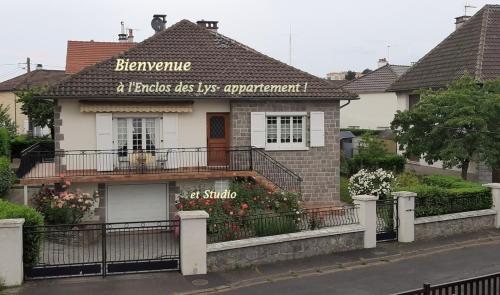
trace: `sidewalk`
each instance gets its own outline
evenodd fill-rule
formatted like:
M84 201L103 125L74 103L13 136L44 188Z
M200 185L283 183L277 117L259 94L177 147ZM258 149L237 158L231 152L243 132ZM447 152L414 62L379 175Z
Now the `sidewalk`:
M417 277L408 278L408 282L402 281L393 282L383 271L400 273L397 268L412 269L411 265L424 265L421 259L454 260L462 255L460 251L467 251L467 258L473 260L477 253L479 258L481 252L489 251L491 247L500 251L500 230L491 230L471 234L407 244L395 243L380 243L377 248L346 252L272 264L222 273L213 273L203 276L182 277L178 272L118 276L103 278L99 277L60 279L27 282L23 287L6 290L6 294L76 294L118 294L122 295L131 294L204 294L222 291L234 294L253 294L282 293L301 294L301 288L307 288L307 294L323 294L320 287L327 287L337 277L347 273L353 274L357 270L369 273L375 281L368 280L365 284L378 284L382 291L384 283L400 286L394 291L401 291L417 287L424 282L416 281ZM493 263L496 271L500 271L499 257L483 258L477 264ZM377 294L369 290L360 289L361 294ZM313 287L308 282L314 279L318 283ZM384 280L376 279L375 276L383 276ZM313 288L318 288L318 293L313 293ZM287 289L294 284L292 290ZM387 269L391 264L393 269Z

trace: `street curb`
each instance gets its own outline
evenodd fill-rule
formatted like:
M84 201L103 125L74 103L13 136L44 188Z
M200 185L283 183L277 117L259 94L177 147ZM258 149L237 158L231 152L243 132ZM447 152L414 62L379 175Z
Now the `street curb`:
M269 283L297 278L301 278L329 274L337 272L384 264L404 260L436 254L471 247L496 243L500 241L500 236L490 236L485 238L450 243L433 247L417 249L403 253L393 254L372 258L362 259L350 262L331 265L315 268L310 268L294 271L289 271L271 275L267 275L245 280L241 280L211 288L201 289L177 293L174 294L182 295L211 294Z

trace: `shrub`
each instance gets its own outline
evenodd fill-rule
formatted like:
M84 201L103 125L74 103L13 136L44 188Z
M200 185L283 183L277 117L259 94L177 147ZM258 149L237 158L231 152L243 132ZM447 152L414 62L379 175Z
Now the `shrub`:
M33 137L26 135L18 135L11 140L11 157L14 158L20 158L21 154L22 151L27 148L37 143L45 143L49 144L54 143L52 139L48 137Z
M257 237L283 234L295 232L299 231L297 223L297 217L290 214L283 214L281 215L265 215L261 217L259 216L252 220L252 226Z
M390 172L384 171L382 168L372 172L363 169L354 175L349 179L349 192L351 196L358 195L370 195L377 196L382 199L389 196L392 190L392 185L394 181L394 175Z
M19 218L24 218L25 220L24 226L34 226L43 225L44 221L43 216L38 212L34 209L24 205L20 205L1 200L0 201L0 219ZM25 232L23 240L23 252L24 250L23 258L25 263L29 264L33 264L37 262L39 254L40 242L41 237L40 233L34 232Z
M42 187L39 191L32 199L35 208L43 214L47 223L50 224L75 224L80 223L84 216L91 213L96 200L99 196L96 191L93 195L83 192L78 189L74 192L68 192L69 182L64 182L57 185L55 189L51 189L45 186Z
M341 176L340 181L340 197L341 201L350 204L352 204L353 201L350 195L348 187L349 185L349 179L345 177Z
M406 159L402 156L394 154L388 154L381 156L373 156L366 154L356 154L350 161L350 169L351 175L362 169L373 171L379 169L390 171L397 174L402 173L404 170L406 162Z
M0 157L0 197L2 196L9 191L11 187L14 183L16 178L10 166L10 159L6 157Z
M398 187L405 187L414 186L420 184L420 178L413 172L405 172L397 176L396 183Z
M492 198L491 191L487 188L475 183L461 180L460 178L448 176L433 175L424 177L421 184L411 185L404 187L399 187L398 190L412 191L418 194L415 203L415 217L422 217L486 209L492 208Z
M9 131L5 128L0 128L0 157L9 157L10 159L10 136Z

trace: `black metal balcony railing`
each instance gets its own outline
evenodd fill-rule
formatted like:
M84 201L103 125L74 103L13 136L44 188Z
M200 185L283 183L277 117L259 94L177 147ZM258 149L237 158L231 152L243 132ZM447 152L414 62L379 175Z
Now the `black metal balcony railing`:
M216 171L255 171L283 190L300 191L301 177L275 160L263 151L252 147L210 148L183 148L157 149L149 151L139 150L135 151L125 150L77 150L67 151L41 150L40 146L34 146L22 152L20 167L17 172L17 177L28 179L61 177L66 176L94 176L117 175L150 174L211 172Z

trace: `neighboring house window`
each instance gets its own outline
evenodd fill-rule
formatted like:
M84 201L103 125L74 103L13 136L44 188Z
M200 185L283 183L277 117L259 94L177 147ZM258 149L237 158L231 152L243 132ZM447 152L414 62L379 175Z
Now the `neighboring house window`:
M274 149L301 148L305 148L306 144L305 140L306 136L306 129L305 127L306 117L302 115L270 115L266 117L266 148Z

